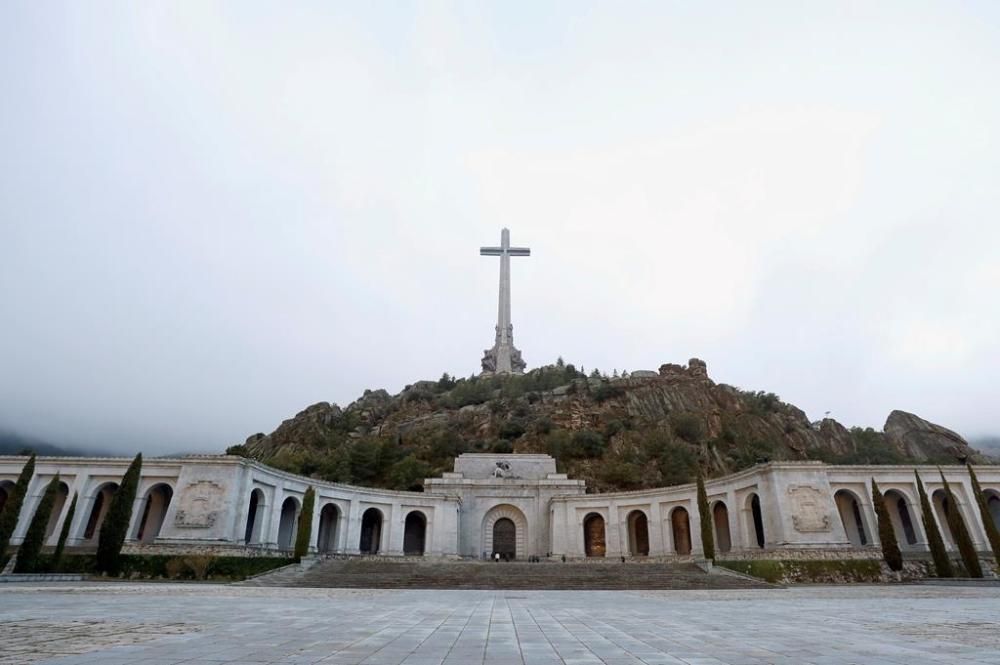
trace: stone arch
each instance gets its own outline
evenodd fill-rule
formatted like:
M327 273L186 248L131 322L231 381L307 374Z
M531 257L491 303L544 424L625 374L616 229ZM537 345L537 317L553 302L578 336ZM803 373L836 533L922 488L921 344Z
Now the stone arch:
M482 530L482 547L483 551L491 554L495 551L494 542L495 535L494 530L496 524L499 520L506 519L514 525L514 553L516 558L522 559L527 557L527 533L528 523L523 513L513 505L501 504L490 509L484 516ZM506 524L501 528L508 528Z
M751 537L751 546L756 545L756 547L763 549L766 543L764 527L760 500L758 494L752 492L747 499L748 516L749 516L748 530Z
M898 544L903 548L915 546L917 542L917 535L914 527L913 512L910 507L912 504L910 500L900 489L886 489L883 494L884 499Z
M9 480L0 481L0 511L2 511L3 507L11 495L15 487L15 483Z
M404 555L421 556L425 553L426 540L427 520L426 516L422 511L414 510L407 514L404 523L404 538L403 545Z
M60 481L56 493L52 509L46 528L45 537L45 541L49 540L55 532L57 524L66 505L69 494L69 486L64 482Z
M948 517L953 507L947 496L946 492L942 489L937 489L932 494L931 500L933 511L937 520L938 526L947 547L954 547L956 542L948 521Z
M723 553L730 552L732 547L731 533L730 531L728 509L726 504L720 500L715 502L712 508L712 515L716 548L718 552Z
M150 487L143 502L142 514L136 528L135 539L142 543L151 543L158 537L173 495L173 488L168 483L158 483Z
M582 523L584 542L584 552L586 557L604 557L606 553L606 527L604 517L597 512L587 514Z
M362 520L359 549L362 554L378 554L381 548L381 541L383 521L383 514L379 509L372 507L366 510L362 516Z
M690 521L687 509L683 507L675 507L670 515L671 529L672 533L675 553L679 555L690 555L692 550L691 540Z
M336 552L338 535L337 531L340 520L340 508L334 503L326 503L320 512L316 547L318 552L323 553Z
M266 503L264 492L259 488L254 488L250 494L244 538L245 544L260 544L262 521L265 513Z
M644 511L637 509L630 512L627 517L627 521L629 544L629 551L632 556L648 556L649 552L649 544L648 519Z
M839 489L833 494L843 527L850 543L855 547L863 547L869 544L870 540L866 528L861 501L855 493L846 489Z
M297 529L297 519L299 511L299 502L295 497L289 496L282 503L279 522L278 537L278 545L279 549L288 550L293 548Z
M114 482L106 482L98 486L89 503L90 508L83 532L83 540L88 541L92 541L96 539L99 533L113 496L117 492L119 485Z

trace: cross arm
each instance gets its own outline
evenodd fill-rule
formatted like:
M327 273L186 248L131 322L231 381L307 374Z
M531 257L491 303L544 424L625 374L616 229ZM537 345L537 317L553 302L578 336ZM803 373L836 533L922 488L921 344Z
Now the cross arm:
M508 249L508 254L511 256L530 256L530 248L516 247L512 247Z
M480 247L480 255L487 256L501 256L503 253L503 248L499 247Z

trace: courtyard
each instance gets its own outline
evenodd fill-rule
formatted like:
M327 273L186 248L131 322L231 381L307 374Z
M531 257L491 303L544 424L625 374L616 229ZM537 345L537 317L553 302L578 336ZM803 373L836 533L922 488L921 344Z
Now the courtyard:
M1000 663L1000 587L922 586L842 586L743 591L544 591L526 592L294 589L187 584L56 583L0 586L0 663L105 664L323 663L330 665L591 665L701 665L816 664L917 665L927 663Z

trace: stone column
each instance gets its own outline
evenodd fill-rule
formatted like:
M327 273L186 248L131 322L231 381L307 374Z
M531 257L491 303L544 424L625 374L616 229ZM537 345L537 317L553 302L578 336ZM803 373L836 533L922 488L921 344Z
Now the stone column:
M360 543L361 523L360 508L359 501L355 500L351 500L345 527L345 531L347 540L342 547L343 552L355 555L360 554Z
M389 513L383 523L382 528L383 533L384 553L391 556L403 556L403 536L405 524L405 516L398 501L394 501L389 508Z
M667 553L665 547L662 530L662 521L661 506L659 500L653 500L650 506L649 517L647 521L649 548L649 556L663 556Z
M627 552L627 541L624 549L622 545L622 534L624 530L627 540L627 531L621 528L619 513L619 509L616 501L611 501L607 504L606 535L606 556L611 557L619 557L625 552Z

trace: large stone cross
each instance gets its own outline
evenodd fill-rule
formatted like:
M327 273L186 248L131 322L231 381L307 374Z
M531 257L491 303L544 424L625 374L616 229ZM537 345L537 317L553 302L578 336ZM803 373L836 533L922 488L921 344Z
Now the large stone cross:
M501 245L497 247L480 247L480 255L500 257L500 273L498 319L494 346L484 351L482 366L484 373L521 373L527 364L522 360L520 352L514 347L511 318L510 279L510 264L509 260L511 256L530 256L530 248L510 247L509 230L504 227L501 234Z

